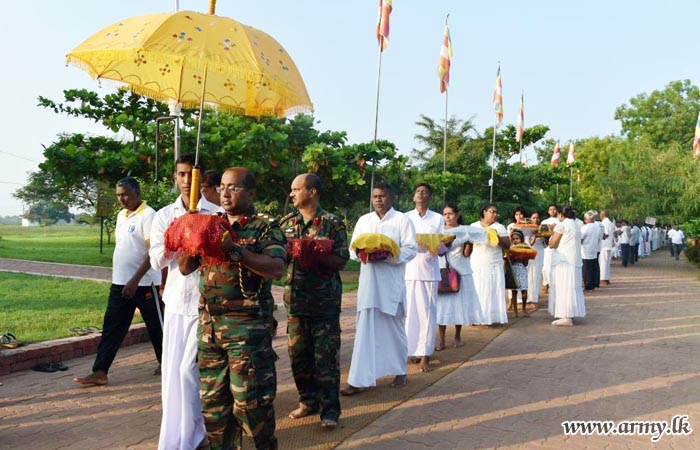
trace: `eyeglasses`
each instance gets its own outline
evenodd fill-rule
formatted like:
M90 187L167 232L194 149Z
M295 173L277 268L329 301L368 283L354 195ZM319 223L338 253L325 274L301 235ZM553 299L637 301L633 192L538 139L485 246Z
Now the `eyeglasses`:
M498 214L498 211L496 210L486 210L486 212L493 214Z
M240 192L249 188L245 187L244 187L232 185L227 185L229 186L216 186L216 191L221 194L224 190L231 194Z

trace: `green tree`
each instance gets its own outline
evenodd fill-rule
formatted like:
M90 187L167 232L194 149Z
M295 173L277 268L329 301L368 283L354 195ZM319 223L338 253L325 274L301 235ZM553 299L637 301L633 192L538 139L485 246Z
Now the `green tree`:
M663 90L655 90L650 94L642 93L630 99L629 105L622 105L615 111L615 119L621 121L622 135L634 140L647 137L653 145L660 147L673 143L690 148L693 136L694 126L700 106L700 89L688 80L670 82Z

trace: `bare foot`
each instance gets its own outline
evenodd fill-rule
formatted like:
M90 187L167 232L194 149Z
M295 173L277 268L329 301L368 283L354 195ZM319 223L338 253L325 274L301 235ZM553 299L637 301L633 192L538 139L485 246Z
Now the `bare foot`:
M440 343L435 347L435 351L439 351L437 352L444 350L445 346L444 343Z
M421 372L429 372L433 369L432 368L429 363L429 357L425 356L421 358L421 369L420 367Z
M464 346L464 344L460 339L456 339L453 344L454 349L455 348L459 348Z
M391 387L402 387L406 385L407 383L407 379L405 374L403 375L397 375L391 383Z
M528 310L524 310L523 313L523 317L529 318L530 316L530 314L526 311Z
M418 357L412 356L408 358L408 362L411 364L416 364L420 363L420 358Z

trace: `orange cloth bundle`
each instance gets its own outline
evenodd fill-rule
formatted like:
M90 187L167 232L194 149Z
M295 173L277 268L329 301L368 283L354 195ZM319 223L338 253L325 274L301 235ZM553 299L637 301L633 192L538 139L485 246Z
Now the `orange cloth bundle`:
M420 233L417 233L416 236L417 243L422 247L426 249L431 255L436 256L438 253L439 248L441 244L448 244L455 240L456 235L450 234L421 233Z
M537 232L536 233L536 237L541 238L547 238L551 237L553 233L552 229L549 225L545 224L541 224L543 225L540 225Z
M360 255L360 251L364 250L364 253L368 255L368 260L379 259L390 256L394 259L399 255L400 250L398 245L392 239L385 235L377 233L364 233L352 242L351 249Z
M223 262L229 258L221 249L220 245L226 231L230 233L235 243L236 240L233 229L228 221L224 217L216 215L207 215L192 213L188 213L174 220L166 231L165 236L165 250L169 253L183 252L191 256L198 255L211 258L217 262Z
M334 241L327 238L315 238L311 239L297 238L288 238L288 255L294 258L302 271L308 271L317 265L317 256L322 255L328 255L332 253Z
M535 259L537 255L537 251L528 245L526 244L516 244L518 245L511 246L508 250L508 257L521 260Z
M513 228L518 229L538 229L539 225L533 223L527 222L518 222L513 225Z

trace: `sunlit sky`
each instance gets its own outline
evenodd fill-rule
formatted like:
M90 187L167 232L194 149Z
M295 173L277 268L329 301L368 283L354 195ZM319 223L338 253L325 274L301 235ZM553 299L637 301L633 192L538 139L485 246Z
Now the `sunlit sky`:
M417 144L413 136L421 131L415 124L421 114L443 121L446 97L440 93L436 69L446 14L450 13L450 27L454 52L448 106L449 115L462 119L472 118L480 132L493 124L492 96L497 65L501 61L504 101L504 124L516 122L520 93L525 91L525 125L544 124L551 127L547 137L561 140L563 147L568 140L619 133L619 123L613 119L615 109L636 95L665 87L671 80L688 79L699 85L700 60L697 56L697 19L700 15L700 2L689 0L666 2L647 0L592 0L587 2L535 1L394 0L389 47L383 54L378 135L397 144L402 153L409 154ZM175 0L65 1L6 2L0 47L4 61L0 76L5 101L0 113L3 135L0 145L0 216L21 214L23 205L10 194L26 182L27 173L36 169L44 147L50 145L60 132L106 133L89 121L59 116L36 105L38 95L61 101L63 89L86 88L105 94L114 88L101 87L83 71L65 65L65 54L93 33L118 20L137 15L175 10ZM350 144L373 140L378 53L375 35L378 1L300 0L235 1L218 0L216 15L231 17L269 33L285 47L301 71L314 106L319 130L347 130ZM180 0L179 9L207 12L208 0Z

